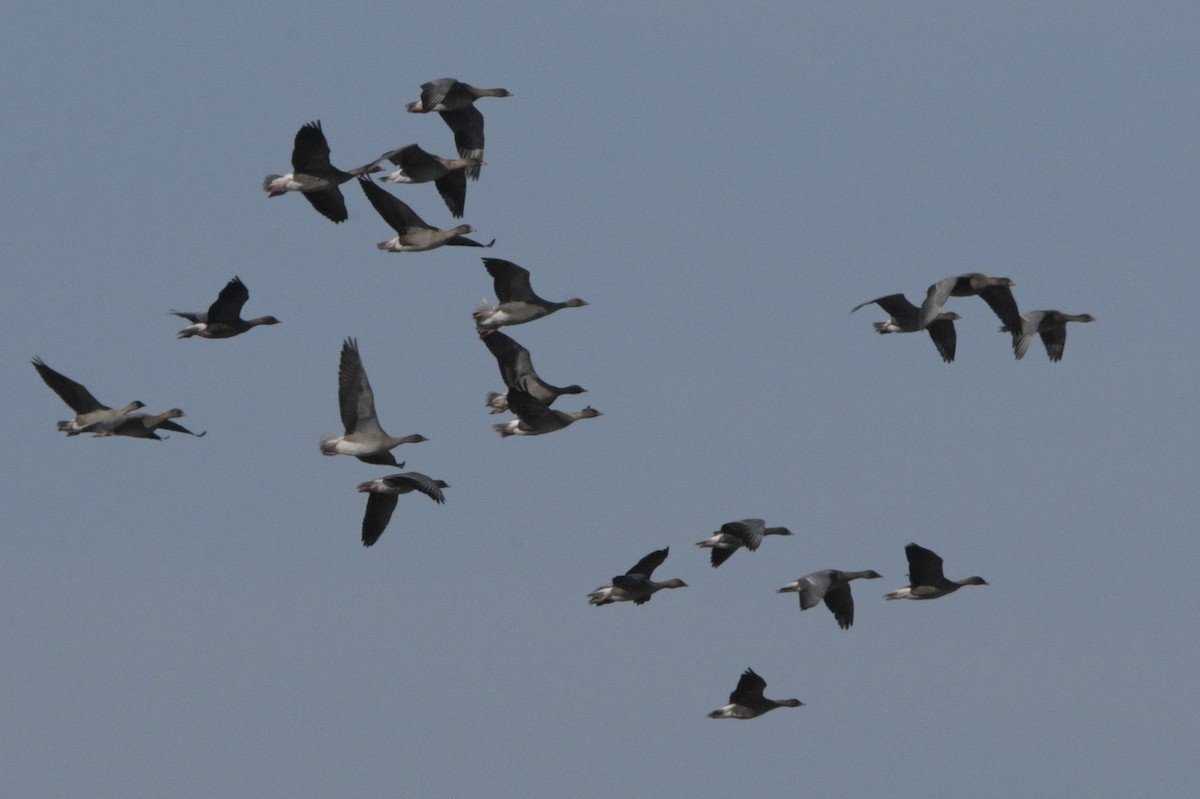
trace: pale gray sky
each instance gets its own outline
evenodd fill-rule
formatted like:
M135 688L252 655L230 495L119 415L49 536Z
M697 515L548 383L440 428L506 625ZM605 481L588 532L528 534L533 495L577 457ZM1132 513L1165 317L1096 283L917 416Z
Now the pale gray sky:
M1198 11L1193 3L920 3L566 4L551 13L509 3L211 6L164 13L131 4L12 8L0 29L8 170L5 208L3 502L3 793L16 799L58 797L703 796L926 796L933 789L989 797L1191 796L1199 780L1197 406ZM334 226L296 195L267 200L262 175L286 171L297 127L320 118L337 164L348 168L410 141L449 156L453 140L441 119L404 113L423 81L449 75L516 95L479 103L487 121L487 167L468 191L465 217L495 249L386 255L373 246L393 234L353 184L346 187L350 221ZM500 440L482 401L500 378L468 315L492 290L481 253L522 263L542 296L592 303L511 330L547 381L588 387L556 407L594 406L605 415L544 438ZM887 315L856 303L896 291L918 301L930 282L967 270L1012 277L1021 308L1093 313L1099 321L1071 328L1064 361L1051 365L1039 344L1016 363L994 315L978 298L958 299L958 360L943 365L925 335L877 337L870 325ZM337 356L344 337L357 336L385 428L430 438L396 453L412 468L450 482L445 506L408 495L375 548L360 547L361 483L388 470L318 454L319 435L338 431ZM53 422L70 414L28 364L35 354L112 404L181 405L203 437L154 442L60 437ZM171 308L202 310L234 274L250 288L246 313L284 320L231 341L177 340ZM876 568L885 579L855 583L856 626L843 633L823 607L805 613L774 591L807 571ZM951 578L980 574L992 583L931 603L883 602L882 594L906 583L903 546L912 540L941 553ZM587 607L587 592L664 545L672 552L655 576L689 582L643 606ZM754 515L797 532L713 570L696 543L725 521ZM749 666L768 680L767 694L806 702L750 722L708 720ZM433 225L453 223L432 186L390 187Z

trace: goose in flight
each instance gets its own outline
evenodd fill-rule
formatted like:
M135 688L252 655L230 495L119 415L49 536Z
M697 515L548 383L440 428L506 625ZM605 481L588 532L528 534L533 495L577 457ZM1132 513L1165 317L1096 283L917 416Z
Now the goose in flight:
M382 429L377 418L373 394L355 339L347 338L343 344L339 363L338 398L345 433L340 436L325 434L320 441L320 449L323 455L351 455L366 463L399 466L390 450L402 444L423 442L428 439L418 433L400 437L390 436Z
M599 587L589 594L589 604L598 606L623 601L632 601L637 605L641 605L649 601L654 593L662 589L671 589L688 586L681 580L676 578L661 582L656 582L651 579L652 572L665 561L669 552L669 547L648 554L623 575L614 576L611 583Z
M720 566L740 548L744 547L751 551L757 551L765 535L792 535L791 531L784 527L766 527L763 519L742 519L744 520L725 523L707 539L696 543L703 548L711 548L711 564L713 568Z
M413 252L430 250L447 245L455 246L492 247L494 240L485 245L468 238L464 234L474 232L474 228L465 224L446 230L437 229L423 221L407 204L377 185L367 177L359 177L359 183L372 205L387 224L393 228L397 234L393 239L376 244L379 249L392 252Z
M438 192L455 218L461 218L464 212L466 189L466 170L472 167L477 168L484 163L478 158L447 159L428 153L416 144L411 144L403 148L386 154L387 159L400 168L381 178L381 182L419 184L433 181Z
M729 696L729 703L709 713L707 717L717 719L727 718L742 719L752 719L779 707L798 707L804 704L797 699L772 700L764 697L763 692L767 684L764 679L748 667L740 678L736 688Z
M852 309L852 313L870 304L875 304L891 315L885 322L874 323L874 329L880 334L917 332L921 329L919 325L919 309L902 294L892 294L859 304ZM925 328L943 360L948 364L954 361L956 347L956 332L953 322L962 318L957 313L951 312L943 312L936 315Z
M502 437L539 435L560 430L581 419L600 417L602 413L589 406L579 411L567 412L552 409L522 388L510 387L506 396L507 407L519 418L508 422L494 424L493 429Z
M1059 362L1062 358L1067 335L1066 326L1068 322L1088 323L1096 320L1091 314L1069 314L1054 310L1042 310L1025 313L1021 317L1021 325L1014 330L1006 325L1000 328L1000 332L1008 332L1012 334L1014 355L1019 360L1025 355L1035 335L1040 336L1049 358L1053 362Z
M543 381L534 369L529 351L511 338L498 330L479 330L479 335L497 361L506 389L514 387L524 390L537 400L549 406L561 395L585 393L586 389L574 384L563 387L554 386ZM488 392L486 404L492 414L501 413L509 409L507 394Z
M241 334L256 326L277 324L281 321L273 316L264 316L246 320L240 318L241 311L249 296L248 288L236 275L219 293L218 298L211 304L206 312L182 312L173 310L170 312L193 323L176 334L179 339L197 336L204 338L230 338Z
M394 512L399 496L416 491L425 495L438 504L445 503L445 498L442 489L450 487L444 480L436 480L418 472L407 472L394 474L361 483L358 487L359 492L369 493L367 504L362 523L362 543L364 547L370 547L376 543L386 528Z
M72 437L86 431L98 432L92 427L114 423L128 414L145 407L144 403L136 400L121 408L114 409L99 402L84 386L47 366L40 358L36 357L31 360L34 367L43 380L77 415L71 420L57 422L57 429Z
M923 600L939 598L953 592L966 585L990 585L981 577L975 576L953 581L946 579L943 572L943 560L937 554L914 543L911 543L904 548L909 567L910 585L885 595L886 599L902 599Z
M840 628L844 630L852 626L854 618L854 604L849 581L862 578L871 579L883 577L878 573L872 570L849 572L829 569L811 573L779 589L776 593L798 592L801 611L817 606L823 600L828 608L833 614Z
M344 198L338 186L355 177L381 171L380 162L384 160L384 156L348 171L343 171L331 165L329 147L319 121L313 121L302 126L295 136L292 158L293 172L284 175L270 174L264 179L263 187L269 197L279 196L290 191L300 191L319 213L336 223L344 222L348 217Z
M494 258L482 258L486 269L493 278L493 287L499 303L495 306L484 300L472 314L478 329L493 329L501 326L521 324L541 318L563 308L587 306L587 302L578 298L572 298L562 302L554 302L543 299L532 290L529 271L513 262Z

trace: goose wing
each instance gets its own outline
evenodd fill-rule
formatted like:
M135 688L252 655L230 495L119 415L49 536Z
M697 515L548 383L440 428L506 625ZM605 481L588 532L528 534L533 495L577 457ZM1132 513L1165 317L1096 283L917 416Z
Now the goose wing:
M97 410L109 410L108 406L102 404L83 386L49 367L39 358L35 357L32 361L35 368L46 384L79 416Z
M763 692L766 686L765 680L755 673L752 669L748 668L741 676L736 687L729 697L729 703L734 704L753 704L763 701Z
M210 306L207 313L207 321L215 323L223 323L227 324L236 323L240 318L241 311L249 296L248 289L236 275L219 293L218 297Z
M344 341L339 364L339 407L346 434L376 431L382 434L376 415L373 393L358 350L356 339L349 338ZM393 458L388 464L395 463Z
M911 543L904 548L909 567L910 584L914 586L927 585L938 585L945 581L942 558L932 551L924 548L914 543Z
M532 291L530 279L530 271L510 261L493 258L482 259L489 274L493 277L494 289L497 298L500 303L513 302L542 302L540 298Z
M654 570L664 562L668 555L669 551L669 547L649 553L636 563L630 570L626 572L626 576L640 575L646 578L650 578Z
M482 159L484 150L484 119L482 113L471 104L458 109L439 112L443 119L453 132L456 146L460 157ZM467 177L477 180L480 172L479 166L471 166L464 169Z
M292 165L295 173L319 176L323 176L331 170L330 150L319 120L304 124L295 135L292 157Z
M359 183L371 204L388 225L394 229L398 234L403 235L414 229L434 229L423 220L405 203L387 191L380 187L367 177L363 176L358 179Z
M370 492L368 496L367 504L362 523L362 543L364 547L369 547L376 543L386 528L392 516L398 501L398 495Z

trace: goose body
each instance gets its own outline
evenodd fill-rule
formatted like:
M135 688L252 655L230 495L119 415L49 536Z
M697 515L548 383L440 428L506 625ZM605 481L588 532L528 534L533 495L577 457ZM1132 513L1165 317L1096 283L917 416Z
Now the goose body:
M424 442L426 438L418 433L394 438L382 429L377 418L372 390L355 339L347 338L343 344L339 362L338 399L345 434L340 436L326 435L321 438L320 449L324 456L349 455L367 463L398 466L391 450L402 444Z
M763 519L742 519L744 520L725 523L707 539L696 543L698 547L711 548L711 564L713 568L720 566L740 548L744 547L750 551L756 551L766 535L792 535L791 531L784 527L766 527Z
M31 362L43 381L77 414L73 419L57 422L57 430L72 436L91 430L95 426L113 424L129 414L146 406L140 401L133 401L121 408L114 409L99 402L84 386L47 366L40 358L34 357Z
M494 306L485 300L472 312L477 328L481 330L497 328L501 326L521 324L541 318L563 308L587 306L587 302L576 297L562 302L546 301L532 290L529 270L509 261L492 258L483 258L485 267L493 279L493 287L499 304Z
M515 435L524 436L539 435L558 431L581 419L599 417L602 413L589 406L579 411L567 412L552 409L521 388L510 387L506 396L507 409L516 414L518 418L509 422L494 424L493 428L502 438Z
M382 182L399 183L417 183L434 182L438 192L455 218L461 218L464 212L466 189L466 171L470 168L478 168L483 162L478 158L447 159L428 153L416 144L412 144L387 154L387 159L400 168L381 178Z
M903 294L892 294L862 303L851 310L852 313L870 304L876 304L891 316L884 322L874 323L874 329L881 334L918 332L921 328L920 323L920 309L909 301ZM955 312L946 313L940 312L924 327L945 363L953 363L956 347L956 332L953 322L962 318Z
M651 577L654 570L664 562L669 553L669 547L648 554L623 575L615 576L609 584L602 585L589 594L589 604L598 606L625 601L631 601L638 605L644 604L659 590L686 587L686 583L677 578L660 582L653 581Z
M424 222L407 204L377 185L367 177L359 177L359 183L371 204L397 235L391 239L377 244L378 249L390 252L415 252L431 250L445 245L456 246L491 247L495 239L485 245L466 237L465 234L474 232L474 228L464 224L445 230L438 229Z
M506 388L515 387L525 391L537 400L549 407L560 395L585 393L585 389L577 385L558 387L544 382L534 369L529 351L504 333L494 329L479 331L480 337L496 359ZM487 395L486 404L494 415L509 410L507 393L503 394L492 392Z
M1069 314L1054 310L1038 310L1021 315L1021 325L1017 328L1011 328L1006 325L1000 328L1000 332L1008 332L1012 334L1014 355L1018 360L1024 357L1035 335L1040 336L1049 358L1053 362L1061 361L1065 346L1067 332L1066 327L1068 322L1088 323L1096 320L1091 314Z
M249 297L248 289L236 275L219 293L218 298L212 303L207 311L197 313L173 311L170 312L193 323L177 333L177 338L188 338L194 336L205 338L228 338L236 336L260 325L274 325L281 321L272 316L266 316L245 320L240 317L242 308Z
M749 667L742 675L735 690L729 695L729 703L707 714L709 718L720 719L726 718L739 719L752 719L779 707L798 707L804 704L797 699L772 700L764 697L763 693L767 683Z
M389 475L362 483L358 487L358 491L369 494L367 504L362 523L362 543L364 547L370 547L376 543L386 528L394 512L399 496L416 491L427 496L435 502L441 504L446 501L442 489L451 487L442 480L436 480L418 472L408 472Z
M200 437L206 436L206 431L195 433L171 420L187 415L180 409L174 408L159 414L129 414L114 422L97 426L96 436L119 436L157 440L163 440L156 431L165 430Z
M844 630L851 628L854 618L854 605L849 582L856 579L870 579L881 578L880 574L872 570L849 572L831 569L814 572L778 589L777 593L798 592L799 602L802 611L814 607L823 601L834 616L840 628Z
M264 179L263 188L269 197L276 197L291 191L299 191L318 212L335 223L344 222L348 217L344 197L338 187L354 177L381 171L380 162L384 160L384 156L348 171L343 171L330 164L330 150L319 120L304 124L295 136L292 157L293 172L284 175L270 174Z
M910 585L885 595L886 599L903 599L922 600L939 598L953 592L966 585L989 585L982 577L975 576L955 581L948 580L943 574L943 560L937 554L914 543L911 543L904 548L909 567Z

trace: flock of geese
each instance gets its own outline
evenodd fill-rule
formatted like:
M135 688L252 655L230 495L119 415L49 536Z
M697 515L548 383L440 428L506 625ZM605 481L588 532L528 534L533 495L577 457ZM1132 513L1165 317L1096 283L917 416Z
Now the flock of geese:
M919 309L902 294L891 294L861 303L852 309L851 313L874 303L891 315L888 320L874 324L875 330L881 334L927 331L943 360L948 364L954 360L957 340L954 322L962 318L956 313L941 311L950 297L980 296L1004 323L999 332L1010 332L1015 359L1022 359L1035 335L1040 336L1051 362L1061 361L1066 340L1066 323L1071 322L1091 323L1095 318L1089 314L1070 314L1055 310L1040 310L1021 314L1012 293L1013 281L1006 277L994 277L979 273L967 273L945 278L929 286Z
M841 629L848 630L854 622L854 602L850 585L853 580L882 578L875 570L847 571L825 569L810 573L778 589L776 593L797 593L801 610L808 610L824 602ZM885 599L927 600L943 597L967 585L989 585L979 575L952 581L944 576L942 557L928 549L911 542L904 549L909 568L909 584L885 595ZM588 595L590 605L600 606L623 601L644 604L659 590L688 587L683 580L676 578L658 582L652 579L653 572L664 563L669 553L669 547L649 553L624 574L613 577L610 583L600 586ZM697 546L711 549L711 566L716 569L741 548L756 552L767 535L792 536L786 527L767 527L763 519L744 519L725 523L707 539L697 542ZM797 699L775 700L764 697L765 681L750 668L742 675L727 704L709 713L710 718L752 719L778 707L797 707L804 704Z
M466 237L475 230L465 224L442 230L427 224L405 203L372 180L385 160L398 168L380 179L388 183L433 183L454 218L464 216L467 179L478 180L484 161L484 119L474 104L479 98L512 96L506 89L480 89L448 77L422 84L420 99L405 106L413 114L438 113L452 130L459 158L441 158L413 144L387 152L370 163L345 171L331 165L329 147L319 120L301 126L294 139L291 173L267 176L262 185L269 198L297 191L323 216L336 223L348 219L346 200L339 187L355 178L371 205L397 235L376 245L388 252L417 252L444 246L491 247ZM528 323L563 309L588 305L580 298L549 302L533 292L529 270L507 260L484 257L483 263L492 280L497 303L483 302L472 312L477 334L496 360L506 391L487 393L486 406L492 414L511 412L516 418L492 426L501 437L539 435L558 431L579 420L602 415L589 406L575 412L552 409L558 397L586 392L580 385L554 386L538 377L529 351L498 328ZM1068 322L1091 322L1093 316L1048 310L1019 313L1009 279L972 273L949 277L930 286L920 308L896 293L857 305L878 304L891 318L874 326L880 334L927 331L945 362L954 361L958 313L942 311L950 297L979 296L993 309L1010 335L1016 359L1023 357L1035 335L1040 336L1052 361L1061 360ZM391 451L400 445L427 441L420 433L392 437L380 424L370 383L356 339L348 338L342 343L338 372L338 403L343 425L343 435L323 434L318 445L323 456L349 455L369 464L404 468ZM33 365L43 380L76 414L56 426L67 435L120 436L161 440L158 430L199 436L173 420L186 415L178 407L156 414L138 412L146 405L138 400L116 409L101 403L83 386L34 358ZM417 492L443 504L449 483L411 470L359 483L358 491L369 494L361 528L363 546L372 547L385 531L401 495ZM230 338L281 321L273 316L241 318L250 291L236 275L222 288L206 312L170 311L190 323L176 334L180 338ZM824 603L841 629L848 630L855 620L851 581L881 578L874 570L846 571L827 569L809 574L778 589L778 593L797 593L802 611ZM660 590L687 587L682 579L654 581L652 575L667 559L669 547L649 553L627 571L588 594L589 605L600 606L621 602L646 603ZM988 585L980 576L951 581L944 576L942 558L913 542L905 548L910 584L885 595L886 599L924 600L942 597L965 585ZM697 546L711 550L711 566L716 569L741 548L756 552L766 536L791 536L787 527L767 527L761 518L728 522ZM752 719L778 707L800 707L797 699L774 700L764 697L765 680L747 668L725 705L709 713L710 718Z

